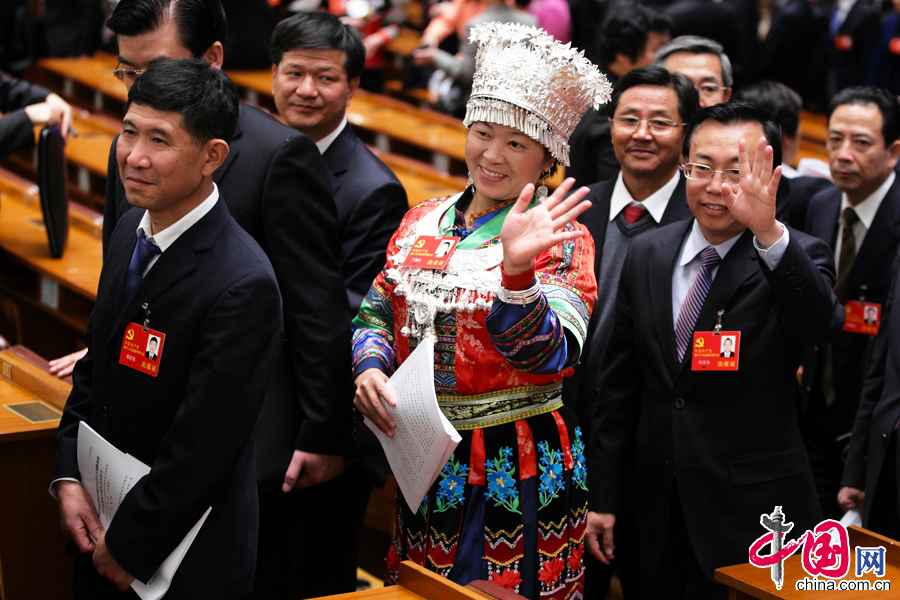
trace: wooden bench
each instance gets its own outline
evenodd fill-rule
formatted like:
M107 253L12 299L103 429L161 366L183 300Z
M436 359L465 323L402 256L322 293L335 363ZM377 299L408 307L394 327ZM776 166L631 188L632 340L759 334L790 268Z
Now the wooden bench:
M798 160L804 158L816 158L828 162L827 143L827 117L822 114L809 112L804 110L801 114L801 146L796 158Z
M57 505L49 494L47 485L56 449L55 435L62 409L71 387L18 355L16 348L0 353L0 490L0 562L2 566L0 585L3 599L71 599L71 579L74 557L65 555L66 539L60 530ZM30 421L8 407L24 404L46 413L46 421Z

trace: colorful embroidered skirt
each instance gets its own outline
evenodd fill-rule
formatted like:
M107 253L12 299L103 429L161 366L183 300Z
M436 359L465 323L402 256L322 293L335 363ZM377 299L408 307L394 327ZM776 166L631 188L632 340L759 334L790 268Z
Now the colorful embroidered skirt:
M489 580L533 600L582 598L583 584L583 557L587 504L586 471L581 431L572 412L567 407L501 425L461 432L463 439L415 514L398 494L394 542L388 557L387 583L396 583L399 561L408 559L463 585L475 580Z

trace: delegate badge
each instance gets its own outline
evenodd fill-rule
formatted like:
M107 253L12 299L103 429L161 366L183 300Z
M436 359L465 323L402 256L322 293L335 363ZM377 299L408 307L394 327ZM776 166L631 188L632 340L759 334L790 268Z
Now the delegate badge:
M152 376L157 377L164 342L165 334L131 322L126 328L119 360L121 364Z
M860 301L849 301L843 305L846 313L843 331L872 335L877 335L880 326L881 310L881 305L877 303L872 303Z
M412 268L422 268L436 270L443 270L446 266L460 238L440 236L419 236L402 264L403 267Z
M695 332L693 340L693 350L691 367L693 371L738 371L740 338L741 331L710 331L708 332Z

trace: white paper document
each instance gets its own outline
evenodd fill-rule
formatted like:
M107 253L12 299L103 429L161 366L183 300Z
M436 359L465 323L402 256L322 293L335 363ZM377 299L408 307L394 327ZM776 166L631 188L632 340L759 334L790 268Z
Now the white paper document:
M121 452L82 421L79 425L77 445L77 455L82 485L92 499L103 529L108 529L119 506L132 487L144 476L150 472L150 467L128 454ZM162 564L146 584L135 579L130 586L143 600L159 600L167 592L176 571L210 512L210 506L179 545Z
M862 522L860 512L856 509L849 509L843 516L839 522L846 527L855 526L862 527Z
M396 399L396 407L383 403L396 426L393 438L388 437L367 419L365 423L379 439L400 489L411 510L415 512L452 453L461 440L460 436L441 411L438 405L433 382L434 344L432 339L424 339L386 383Z

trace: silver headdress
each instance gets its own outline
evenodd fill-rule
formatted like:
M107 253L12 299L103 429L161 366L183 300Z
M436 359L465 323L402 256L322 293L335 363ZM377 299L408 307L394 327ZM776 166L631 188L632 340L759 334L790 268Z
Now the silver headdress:
M471 33L470 42L478 46L473 84L464 123L467 127L478 121L495 123L515 128L544 145L560 163L569 166L569 137L587 109L609 101L612 87L599 69L569 44L563 45L543 30L514 23L491 22L476 27Z

